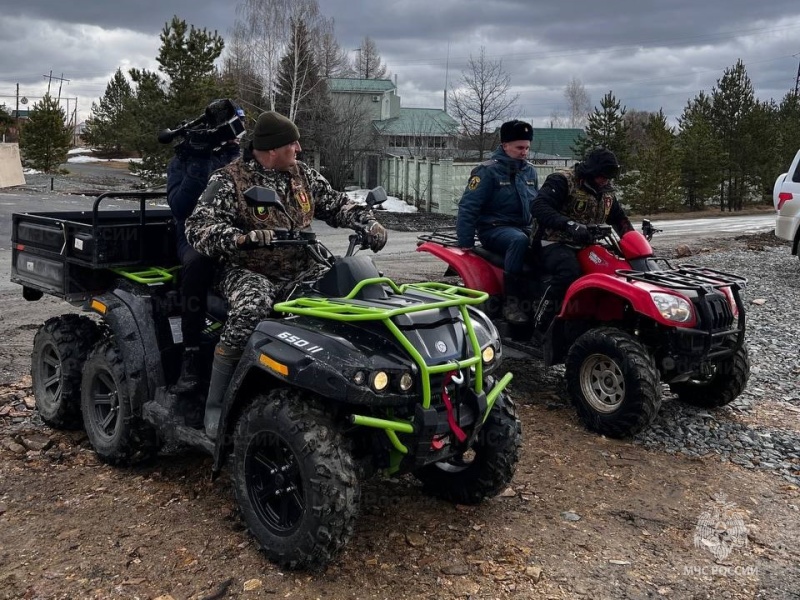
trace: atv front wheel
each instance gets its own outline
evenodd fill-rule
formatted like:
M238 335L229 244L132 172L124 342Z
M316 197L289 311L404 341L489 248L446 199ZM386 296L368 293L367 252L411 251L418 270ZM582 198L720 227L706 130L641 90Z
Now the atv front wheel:
M730 357L714 362L707 377L697 376L685 381L670 384L670 390L677 395L679 400L694 406L704 408L717 408L728 404L740 395L744 389L749 378L750 364L747 348L743 346Z
M65 314L47 320L38 330L34 338L33 348L31 356L31 370L32 386L37 409L44 423L54 428L69 429L80 427L80 390L82 369L85 361L93 346L100 337L100 328L97 323L86 317L75 314Z
M500 393L479 434L476 441L470 449L448 460L432 464L419 469L413 473L423 484L423 490L430 495L459 504L477 504L503 491L510 483L514 475L521 445L521 424L517 416L515 404L509 396Z
M159 450L158 438L151 426L133 414L129 389L129 382L120 351L112 340L108 339L100 342L88 357L84 366L81 387L81 407L86 433L93 448L102 461L115 465L128 465L149 458Z
M604 435L617 438L631 436L650 423L657 415L661 402L660 378L652 357L641 343L627 333L614 328L604 327L587 331L578 338L569 350L566 361L566 379L568 392L581 420L589 429Z
M259 542L269 559L286 568L320 569L324 567L346 543L353 533L355 519L359 510L360 490L355 464L336 425L330 415L315 401L295 390L280 388L256 397L239 419L235 429L232 477L238 503L248 527Z

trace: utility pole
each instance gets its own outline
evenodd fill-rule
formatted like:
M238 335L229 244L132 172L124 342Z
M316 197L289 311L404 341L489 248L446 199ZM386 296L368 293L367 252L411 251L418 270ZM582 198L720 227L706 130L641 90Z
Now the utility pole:
M799 62L798 69L798 70L796 78L795 91L795 96L800 95L800 64Z
M50 90L51 84L53 79L60 81L59 86L58 99L60 103L61 88L64 81L69 82L69 79L63 79L63 72L61 77L53 77L51 69L49 75L43 75L43 77L48 79L48 89L47 94L50 95Z

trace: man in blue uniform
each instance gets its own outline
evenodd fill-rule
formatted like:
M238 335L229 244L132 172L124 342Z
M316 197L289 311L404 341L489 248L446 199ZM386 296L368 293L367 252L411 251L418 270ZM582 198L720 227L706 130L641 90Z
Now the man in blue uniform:
M461 248L468 249L474 246L476 233L483 247L490 251L504 256L504 289L506 298L503 310L503 317L512 324L525 324L529 319L519 304L525 287L521 276L529 246L531 219L531 204L538 189L538 178L536 170L527 160L533 133L531 125L518 119L502 123L500 130L501 144L488 160L474 168L460 202L457 220L457 231L458 243Z

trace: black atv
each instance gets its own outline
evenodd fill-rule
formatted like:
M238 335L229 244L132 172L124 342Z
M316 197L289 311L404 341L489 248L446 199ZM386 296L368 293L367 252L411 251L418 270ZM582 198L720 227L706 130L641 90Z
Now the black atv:
M272 244L302 245L329 270L319 279L302 283L287 301L275 305L276 316L262 321L252 334L226 395L216 443L184 422L191 403L168 392L178 376L181 355L179 274L170 211L145 206L154 193L114 194L140 201L138 211L98 210L105 195L98 197L91 212L13 214L13 281L22 284L24 298L34 301L47 292L93 312L96 318L71 314L49 319L37 332L31 361L34 393L42 420L56 428L83 424L96 453L107 463L125 465L153 456L166 442L196 447L213 455L214 476L226 462L245 521L270 559L289 568L323 568L350 538L359 506L359 481L373 474L414 473L428 493L459 503L474 504L503 491L513 476L521 442L521 428L513 402L504 391L512 374L497 377L502 348L494 325L474 306L486 301L486 293L434 282L400 285L380 275L371 259L355 253L365 246L365 231L352 233L345 257L334 257L310 231L287 231ZM204 350L208 364L225 318L224 302L210 297ZM277 210L283 208L269 189L251 188L247 201ZM374 201L382 191L379 187L369 198Z

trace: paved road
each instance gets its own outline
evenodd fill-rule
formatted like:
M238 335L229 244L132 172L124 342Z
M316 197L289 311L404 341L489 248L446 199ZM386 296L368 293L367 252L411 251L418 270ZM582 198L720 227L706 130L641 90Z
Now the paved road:
M655 227L664 230L656 234L657 239L674 238L683 238L687 241L691 241L695 238L708 237L715 235L726 236L749 234L773 230L775 226L775 217L773 213L759 215L745 215L737 216L679 220L667 220L653 223Z
M19 288L9 282L10 270L10 248L11 214L15 212L68 211L91 210L95 197L64 195L48 193L35 194L27 193L23 194L0 191L0 292ZM381 253L376 256L378 267L390 278L407 281L414 281L440 277L445 271L445 265L428 254L415 252L418 233L390 231L388 243ZM725 237L774 229L775 217L770 214L765 215L726 217L655 222L655 225L663 230L656 239L674 241L682 238L688 241L704 237ZM332 228L320 221L314 221L313 228L334 254L343 254L347 247L349 230ZM133 209L136 205L130 200L110 199L102 205L114 209ZM166 207L165 203L152 202L153 205Z

